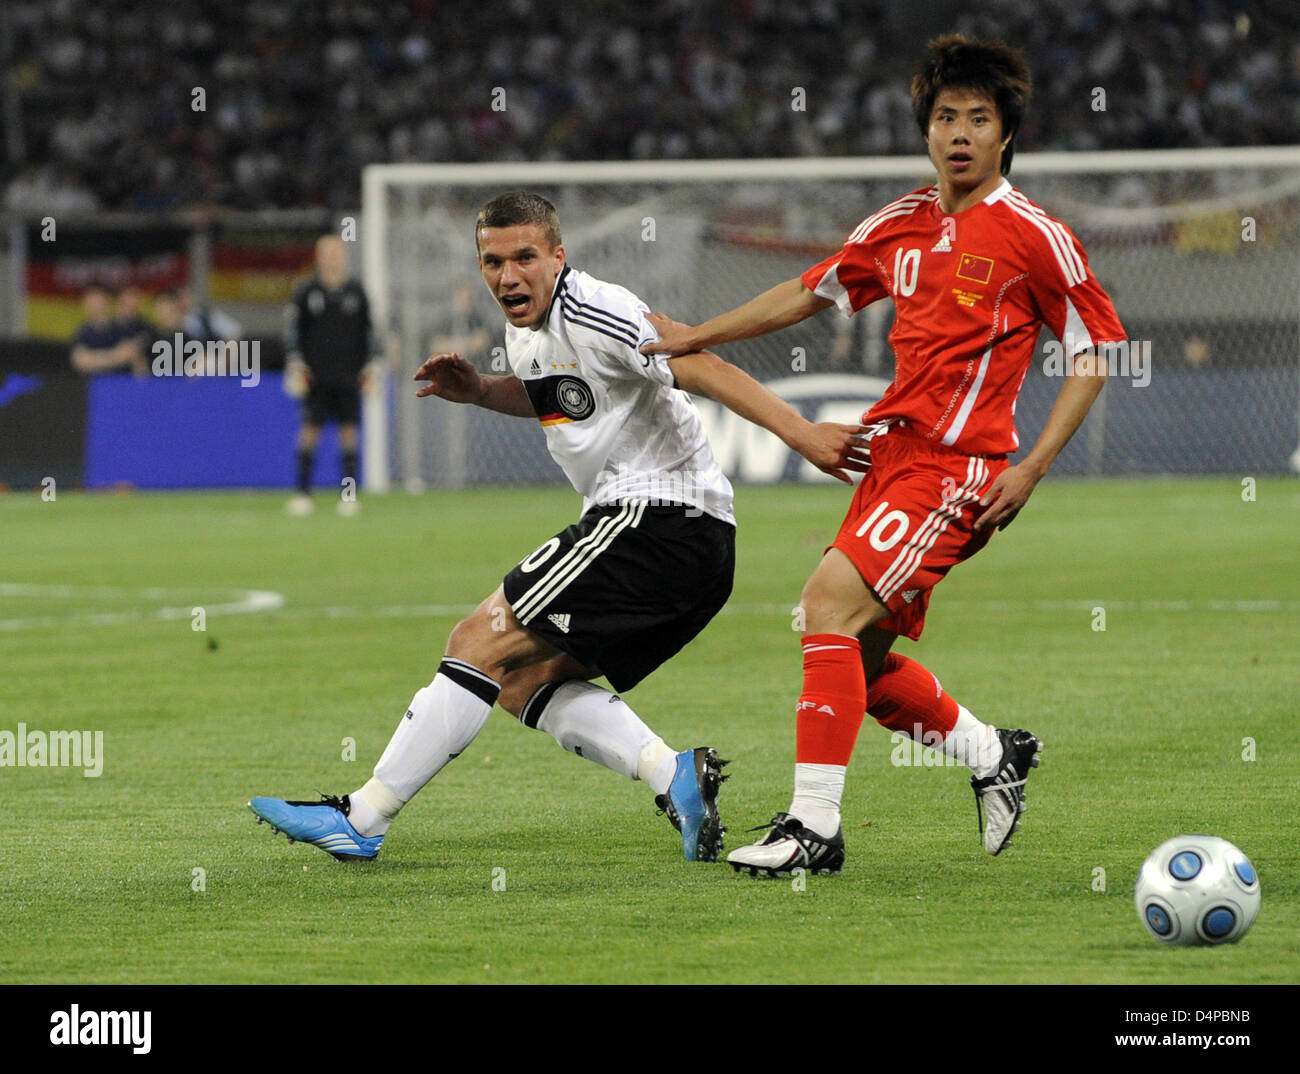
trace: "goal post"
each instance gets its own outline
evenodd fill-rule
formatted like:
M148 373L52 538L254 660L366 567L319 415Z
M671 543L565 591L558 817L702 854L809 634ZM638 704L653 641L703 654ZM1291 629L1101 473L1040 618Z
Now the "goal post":
M415 396L409 378L439 340L491 339L468 356L486 372L504 372L503 318L478 278L473 237L476 210L492 196L507 189L537 190L557 204L569 264L633 290L653 308L695 324L797 274L835 249L864 216L909 190L934 182L933 167L919 157L641 162L370 165L363 174L362 268L376 323L394 340L393 385L365 403L365 485L370 490L562 481L536 424ZM1095 474L1300 472L1300 146L1233 149L1016 154L1010 181L1076 232L1131 339L1121 367L1056 466L1058 472ZM849 320L831 310L778 334L726 346L723 353L817 420L847 420L876 398L892 377L891 303L881 301ZM821 480L776 440L704 400L698 402L723 468L740 481ZM1045 333L1016 407L1022 447L1033 444L1057 395Z

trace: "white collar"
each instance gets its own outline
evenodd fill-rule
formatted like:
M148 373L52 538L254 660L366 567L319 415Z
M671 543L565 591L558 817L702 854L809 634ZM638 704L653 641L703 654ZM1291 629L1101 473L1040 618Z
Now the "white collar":
M1008 180L1004 175L1001 180L1000 184L983 200L984 204L991 205L996 203L1014 189Z

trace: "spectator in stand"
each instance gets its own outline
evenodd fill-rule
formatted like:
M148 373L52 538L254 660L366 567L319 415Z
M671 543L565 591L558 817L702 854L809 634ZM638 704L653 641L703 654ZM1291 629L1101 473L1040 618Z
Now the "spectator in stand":
M82 298L86 317L78 327L72 341L71 360L74 369L86 374L127 371L139 376L147 375L148 368L142 343L138 338L124 336L120 325L114 321L111 292L101 284L93 283L86 288Z
M117 296L115 322L123 339L136 342L142 355L146 356L155 334L153 325L141 312L143 295L139 287L128 283Z
M180 333L184 339L184 306L178 289L168 288L158 292L153 298L154 330L153 341L162 340L173 341L176 334Z
M183 288L178 293L182 305L183 317L182 326L186 336L204 342L236 342L241 338L242 326L231 317L220 310L207 305L194 303L192 288Z
M192 338L184 330L185 315L184 302L178 289L168 288L158 292L153 299L154 326L149 347L151 358L161 357L174 362L178 347L183 358L184 345ZM160 350L158 343L164 343L168 350ZM174 366L167 367L174 370Z

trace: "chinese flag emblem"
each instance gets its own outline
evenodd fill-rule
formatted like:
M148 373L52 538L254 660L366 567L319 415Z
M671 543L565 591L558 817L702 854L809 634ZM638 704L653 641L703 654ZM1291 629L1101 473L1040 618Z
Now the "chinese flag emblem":
M991 259L973 254L962 254L956 272L958 277L982 284L988 284L995 262Z

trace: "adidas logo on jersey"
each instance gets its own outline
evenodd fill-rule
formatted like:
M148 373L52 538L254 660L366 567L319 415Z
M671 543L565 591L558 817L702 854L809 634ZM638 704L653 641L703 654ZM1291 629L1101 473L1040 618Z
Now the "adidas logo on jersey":
M933 253L940 252L952 252L952 247L948 235L944 234L936 245L929 251Z
M538 362L535 357L530 364L530 374L535 375L540 375L542 371Z
M562 632L566 634L569 633L570 621L570 614L550 614L547 618L552 623Z
M910 589L912 590L903 591L902 596L906 604L909 604L916 598L919 593L919 589Z

